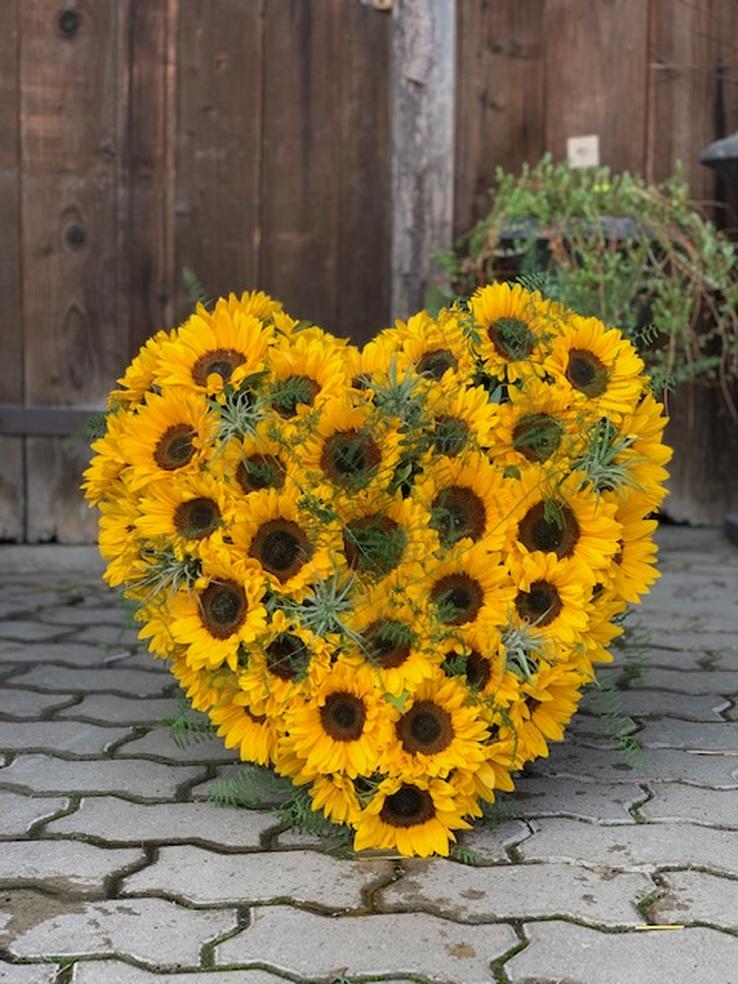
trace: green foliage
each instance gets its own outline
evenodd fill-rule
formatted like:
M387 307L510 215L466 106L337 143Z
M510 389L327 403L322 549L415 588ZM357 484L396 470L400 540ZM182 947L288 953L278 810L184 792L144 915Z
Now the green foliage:
M100 411L91 415L85 425L84 435L86 443L91 443L101 438L105 435L107 428L107 419L109 411Z
M265 797L266 793L271 801L275 791L287 802L291 794L292 787L289 779L277 776L272 770L250 764L244 764L233 778L215 780L211 785L209 801L221 806L248 808L250 809L264 807L270 805Z
M454 843L450 846L449 855L450 859L462 864L473 866L479 863L479 856L471 849L463 846L458 843Z
M606 167L573 169L546 156L535 167L526 166L518 176L498 169L489 213L446 255L434 257L451 282L444 301L471 294L478 285L515 274L527 289L535 289L586 316L593 315L622 330L640 350L647 363L656 392L690 379L719 382L729 402L728 381L738 379L738 248L713 226L689 200L688 188L680 169L664 183L649 185L639 175L613 174Z
M193 711L183 693L179 693L177 700L177 709L175 713L161 721L162 725L169 728L170 737L178 748L184 749L190 746L207 740L214 736L215 730L205 715Z
M294 790L292 795L277 810L278 819L285 827L298 833L309 834L329 838L334 841L338 840L343 847L351 844L351 832L346 826L337 824L325 818L321 811L313 811L310 797L305 787L299 787Z
M202 303L207 308L212 305L212 300L208 295L204 286L193 271L189 267L184 266L181 271L181 277L182 287L187 299L193 307L198 303Z

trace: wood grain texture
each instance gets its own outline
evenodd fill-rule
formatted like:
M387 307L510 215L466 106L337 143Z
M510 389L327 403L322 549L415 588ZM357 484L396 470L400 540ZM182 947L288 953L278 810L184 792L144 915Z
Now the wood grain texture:
M32 0L21 5L20 121L23 176L22 201L23 298L25 359L25 395L27 403L76 404L101 402L128 360L128 332L126 296L121 279L119 193L122 161L120 99L121 50L127 5L110 0L97 0L61 10L56 0ZM79 452L53 439L27 439L28 540L56 538L70 542L94 535L93 523L72 518L80 496L68 478L72 470L79 480ZM62 487L64 495L53 512L57 519L52 524L46 500L50 490Z
M0 402L23 403L22 311L21 306L20 204L18 56L19 29L17 0L8 0L0 41L0 179L0 328L2 334L3 357L0 361ZM23 439L15 437L3 437L0 441L0 540L20 541L23 537L24 517L24 490Z
M189 266L212 297L257 286L259 231L259 197L262 85L262 0L245 3L240 0L189 0L178 5L176 90L177 120L175 157L176 183L175 215L177 298L175 313L178 320L193 307L181 289L181 271ZM274 65L268 70L281 77L282 66Z
M422 306L431 268L431 256L434 251L448 249L452 242L456 26L456 0L398 0L393 11L392 64L392 290L391 309L393 318L405 317Z
M454 231L457 236L466 232L489 208L489 193L498 165L517 173L524 162L536 162L545 150L544 103L544 29L541 0L457 0L457 32L456 119L454 184Z
M598 134L600 142L600 161L615 170L643 170L646 153L647 76L646 69L649 3L642 0L546 0L544 21L545 37L545 118L546 146L557 159L566 159L567 137Z

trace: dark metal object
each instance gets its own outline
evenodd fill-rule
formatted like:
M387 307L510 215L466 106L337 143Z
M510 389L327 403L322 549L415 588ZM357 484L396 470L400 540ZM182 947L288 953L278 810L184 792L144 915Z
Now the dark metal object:
M100 407L61 407L43 406L25 407L13 404L0 404L0 435L27 436L67 436L83 433L91 417L103 409Z
M738 188L738 133L736 133L711 143L703 152L700 158L700 162L716 171L719 177L734 188Z

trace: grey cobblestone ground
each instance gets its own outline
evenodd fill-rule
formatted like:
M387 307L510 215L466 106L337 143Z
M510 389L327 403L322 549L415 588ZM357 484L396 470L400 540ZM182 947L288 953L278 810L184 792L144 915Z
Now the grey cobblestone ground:
M738 984L738 553L714 531L667 529L660 532L665 576L642 608L641 622L651 633L650 670L636 682L621 668L622 698L646 753L642 769L630 768L590 714L578 714L569 739L520 779L517 794L504 800L498 823L465 834L463 861L332 856L330 843L282 829L270 808L239 812L205 802L214 778L231 774L232 755L215 742L178 749L159 722L174 709L172 682L120 627L119 609L101 584L94 551L79 548L0 548L0 839L0 982L7 984L264 984L374 980L462 984Z

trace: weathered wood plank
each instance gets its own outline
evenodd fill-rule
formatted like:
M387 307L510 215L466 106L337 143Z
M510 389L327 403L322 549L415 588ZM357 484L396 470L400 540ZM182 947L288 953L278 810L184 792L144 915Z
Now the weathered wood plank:
M33 0L21 4L20 119L21 124L25 364L25 402L63 405L100 402L127 361L128 333L123 291L120 282L118 181L121 162L119 99L120 54L127 4L104 0L78 8L60 8L56 0ZM94 520L83 507L77 485L84 456L77 447L53 438L27 439L28 535L30 541L55 538L68 543L94 537Z
M176 238L177 316L182 318L192 306L182 292L181 273L184 266L191 268L212 297L256 286L259 242L259 200L262 82L262 31L263 3L259 0L243 4L242 0L189 0L178 5L176 169L175 234ZM268 72L281 79L286 67L278 61L269 65Z
M546 78L546 146L557 159L566 159L566 141L568 137L595 134L599 136L601 162L615 170L642 171L645 163L648 16L649 6L646 0L609 0L595 4L588 0L546 0L544 17Z
M347 3L336 12L341 15L340 80L340 152L338 162L339 195L336 293L338 298L336 330L358 342L365 342L389 322L390 286L390 70L391 15L359 3Z
M432 252L449 248L452 240L453 210L454 117L456 66L456 0L398 0L393 11L392 64L393 91L392 96L392 317L405 317L422 306L429 278Z
M0 189L0 318L3 342L3 357L0 361L0 401L23 403L22 325L20 287L21 279L20 232L20 188L17 67L18 25L18 0L8 0L0 40ZM23 537L24 515L23 440L16 437L1 437L0 442L0 540L20 541Z
M342 0L267 0L265 10L263 144L262 149L260 282L264 289L280 298L293 316L313 320L330 330L338 330L338 306L336 294L339 195L335 171L340 140L340 83L336 73L341 41Z
M537 162L544 150L544 28L541 0L457 0L457 39L456 116L454 195L454 228L456 236L465 233L489 208L488 190L493 186L496 167L500 166L517 173L523 164Z

